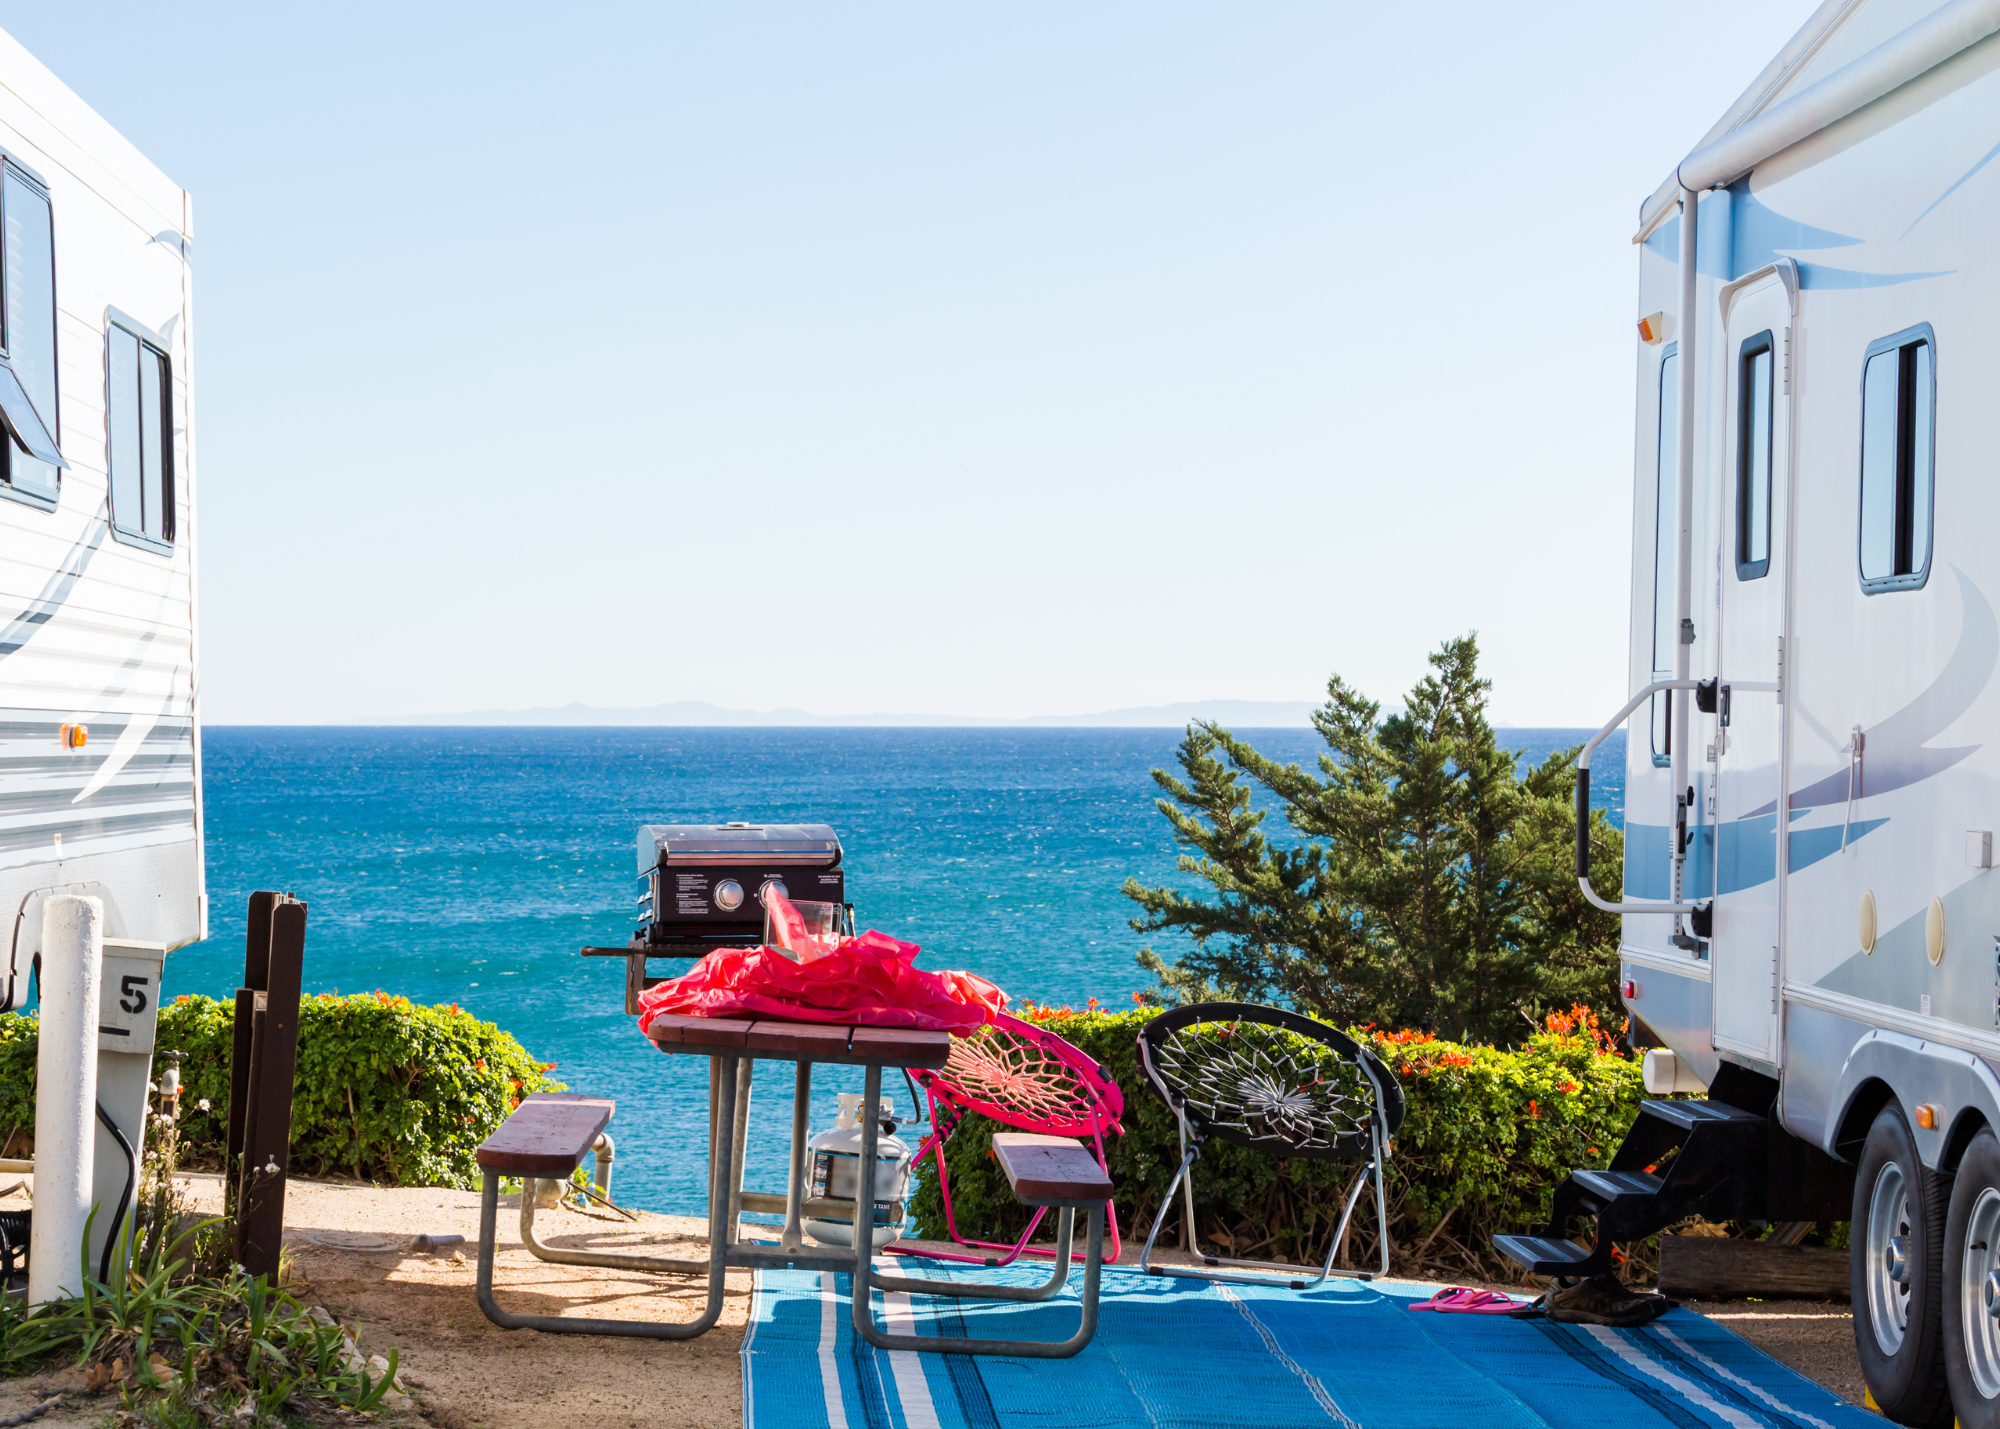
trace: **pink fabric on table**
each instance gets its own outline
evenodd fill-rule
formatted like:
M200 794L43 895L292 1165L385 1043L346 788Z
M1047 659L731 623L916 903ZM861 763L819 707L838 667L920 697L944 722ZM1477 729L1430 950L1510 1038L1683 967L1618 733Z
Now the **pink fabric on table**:
M916 970L913 963L920 947L872 930L795 960L771 948L719 949L706 955L687 973L640 993L640 1029L645 1032L655 1015L663 1013L691 1016L762 1016L804 1022L854 1024L970 1033L1006 1009L1007 995L989 981L968 972Z

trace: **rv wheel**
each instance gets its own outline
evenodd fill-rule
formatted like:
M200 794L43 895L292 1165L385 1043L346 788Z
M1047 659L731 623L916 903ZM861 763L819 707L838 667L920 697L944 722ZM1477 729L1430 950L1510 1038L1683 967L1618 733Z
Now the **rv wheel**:
M2000 1429L2000 1140L1989 1128L1976 1134L1963 1155L1954 1181L1944 1241L1943 1298L1946 1373L1961 1429Z
M1892 1102L1878 1115L1866 1138L1856 1174L1851 1230L1850 1277L1857 1348L1865 1379L1882 1413L1891 1420L1922 1429L1948 1429L1953 1417L1944 1371L1941 1288L1947 1183L1923 1167L1902 1109Z

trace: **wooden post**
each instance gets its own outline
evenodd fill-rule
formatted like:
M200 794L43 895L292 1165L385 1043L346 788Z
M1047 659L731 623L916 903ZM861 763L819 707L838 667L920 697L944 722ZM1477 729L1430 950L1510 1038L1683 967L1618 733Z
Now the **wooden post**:
M230 1180L234 1188L237 1260L248 1274L275 1282L279 1266L289 1148L307 905L282 893L258 892L250 900L245 986L237 991L229 1111Z

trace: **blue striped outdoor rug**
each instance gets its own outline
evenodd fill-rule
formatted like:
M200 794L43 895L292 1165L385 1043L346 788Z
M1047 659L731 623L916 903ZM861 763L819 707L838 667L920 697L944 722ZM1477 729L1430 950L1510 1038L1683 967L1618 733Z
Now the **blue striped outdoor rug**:
M1082 1354L1064 1361L878 1352L851 1333L848 1275L760 1270L744 1351L745 1429L1325 1429L1791 1429L1880 1429L1881 1422L1779 1364L1720 1325L1681 1309L1637 1331L1413 1312L1404 1307L1430 1289L1345 1281L1311 1293L1156 1277L1105 1270L1098 1334ZM876 1292L875 1323L905 1333L1061 1340L1076 1328L1079 1270L1063 1295L1047 1305L1000 1305ZM1045 1264L992 1271L955 1266L950 1271L1008 1283L1036 1283L1048 1273ZM896 1273L943 1273L943 1267L896 1258Z

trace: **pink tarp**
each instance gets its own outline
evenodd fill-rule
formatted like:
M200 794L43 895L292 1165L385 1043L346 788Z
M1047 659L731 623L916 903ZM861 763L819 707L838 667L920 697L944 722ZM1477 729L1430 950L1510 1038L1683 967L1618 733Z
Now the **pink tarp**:
M640 995L642 1032L659 1013L717 1017L758 1015L795 1021L905 1027L967 1033L987 1023L1005 1008L1008 996L989 981L967 972L917 970L913 964L920 947L872 930L854 938L821 938L805 933L803 920L783 899L771 899L778 939L796 950L797 961L777 948L719 949L703 957L686 975L660 983Z

